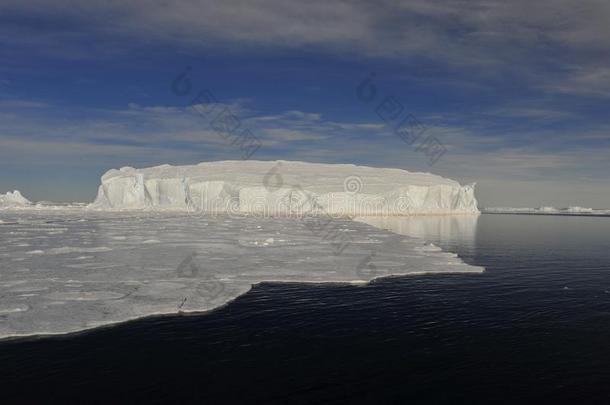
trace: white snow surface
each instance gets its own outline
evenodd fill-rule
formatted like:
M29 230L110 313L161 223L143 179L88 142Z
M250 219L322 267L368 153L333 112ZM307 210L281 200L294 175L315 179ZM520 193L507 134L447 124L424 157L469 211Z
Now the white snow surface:
M395 216L429 214L470 214L479 212L474 194L474 184L462 186L458 182L428 173L414 173L399 169L387 169L345 164L323 164L282 161L217 161L188 166L175 166L165 165L141 169L126 167L110 170L102 176L97 197L90 208L99 209L129 209L178 210L195 212L256 213L278 216L308 215L314 213L321 213L339 216L374 215Z
M17 190L12 192L8 192L5 194L0 194L0 208L10 207L23 206L29 205L32 203L27 199Z
M325 216L268 218L249 215L230 217L224 214L212 216L150 211L115 212L81 209L58 210L0 210L0 338L17 336L74 332L151 315L214 309L247 292L253 284L267 281L365 283L378 277L428 273L479 273L485 269L464 263L456 254L447 252L420 239L394 233L359 222ZM429 230L436 230L449 236L458 231L474 238L477 216L471 215L454 220L449 217L389 217L373 225L416 236ZM363 221L380 221L379 218L366 217Z

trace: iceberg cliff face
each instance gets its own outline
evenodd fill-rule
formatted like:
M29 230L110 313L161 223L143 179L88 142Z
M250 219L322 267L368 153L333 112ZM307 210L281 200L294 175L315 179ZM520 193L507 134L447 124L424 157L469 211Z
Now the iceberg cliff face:
M175 166L165 165L142 169L127 167L111 170L103 175L96 200L90 207L100 209L158 209L237 213L253 213L271 215L304 215L322 213L338 216L444 214L471 214L479 212L474 194L474 184L463 186L452 180L427 173L413 173L398 169L386 169L340 164L321 164L281 161L220 161L188 166Z
M22 196L18 190L12 192L8 192L5 194L0 194L0 207L8 207L21 206L30 205L31 203L29 200Z

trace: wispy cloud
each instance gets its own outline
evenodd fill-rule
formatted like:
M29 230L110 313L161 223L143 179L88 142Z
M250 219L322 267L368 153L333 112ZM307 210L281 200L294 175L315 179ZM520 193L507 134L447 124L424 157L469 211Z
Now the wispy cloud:
M0 15L4 15L4 40L10 49L27 51L60 52L59 58L71 53L78 57L112 57L118 52L131 52L135 47L163 43L189 49L229 48L236 46L249 52L271 49L315 49L339 54L389 58L409 62L415 58L442 63L450 66L479 67L484 74L503 75L507 69L544 70L547 64L570 65L576 57L579 61L579 68L565 71L559 76L535 75L544 82L541 87L550 91L587 93L606 96L610 80L607 68L599 68L608 64L610 44L610 3L602 0L543 0L535 2L520 0L507 2L498 0L443 0L432 2L425 0L412 0L407 2L381 1L332 1L234 0L221 2L210 0L146 1L93 1L76 3L70 0L47 1L41 0L27 1L7 0L0 3ZM50 24L29 25L35 19ZM57 31L57 21L62 21L62 30ZM91 52L90 46L96 46L96 52Z
M36 101L17 99L0 99L0 110L4 109L5 110L15 109L32 108L44 108L48 107L48 103Z

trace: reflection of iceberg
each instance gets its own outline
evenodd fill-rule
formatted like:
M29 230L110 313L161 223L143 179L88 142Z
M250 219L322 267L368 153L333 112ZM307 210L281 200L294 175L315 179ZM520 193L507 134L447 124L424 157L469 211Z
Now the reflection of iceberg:
M457 240L461 242L471 243L475 243L478 215L448 215L446 216L422 216L400 217L362 217L356 218L356 220L379 228L389 230L395 233L407 236L416 237L429 241L437 241L441 243Z

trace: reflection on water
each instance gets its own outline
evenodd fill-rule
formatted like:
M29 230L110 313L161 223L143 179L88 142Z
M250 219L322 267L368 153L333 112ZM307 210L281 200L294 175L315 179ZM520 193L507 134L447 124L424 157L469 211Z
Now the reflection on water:
M422 216L400 217L396 216L376 217L358 217L355 220L402 235L420 238L429 241L437 241L441 243L445 243L458 240L462 243L474 245L476 238L477 223L480 215L444 215L442 216Z

